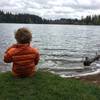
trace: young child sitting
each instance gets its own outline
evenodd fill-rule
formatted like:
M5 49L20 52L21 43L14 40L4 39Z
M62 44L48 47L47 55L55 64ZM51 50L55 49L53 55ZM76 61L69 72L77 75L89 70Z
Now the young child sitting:
M35 71L35 67L38 63L39 59L39 53L37 49L36 48L32 48L30 45L30 43L32 39L32 34L28 29L24 28L22 28L18 29L15 33L15 38L17 42L17 43L8 48L6 52L5 53L4 58L4 62L9 63L13 62L12 73L14 76L19 77L26 77L34 75Z

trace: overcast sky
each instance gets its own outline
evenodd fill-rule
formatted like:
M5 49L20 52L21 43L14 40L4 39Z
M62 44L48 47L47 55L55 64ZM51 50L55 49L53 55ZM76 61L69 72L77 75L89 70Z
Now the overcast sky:
M44 18L52 19L61 18L81 18L81 16L85 16L84 17L87 15L100 14L100 0L0 0L0 9L5 11L9 11L15 13L26 13L35 14L40 16Z

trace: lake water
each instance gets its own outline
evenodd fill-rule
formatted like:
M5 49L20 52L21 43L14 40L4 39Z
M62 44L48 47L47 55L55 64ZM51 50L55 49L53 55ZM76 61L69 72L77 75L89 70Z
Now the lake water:
M62 76L73 76L81 74L95 72L99 69L99 65L97 66L95 65L99 63L95 63L88 68L84 67L82 63L82 58L86 56L93 57L94 57L96 52L100 53L100 26L88 26L82 25L84 26L76 25L53 25L27 24L0 24L0 62L1 68L0 66L1 71L9 70L11 67L11 65L3 63L3 55L5 51L11 44L16 43L16 42L14 39L14 33L18 28L22 27L26 27L30 29L32 31L33 35L33 40L31 45L34 47L40 48L39 49L41 56L41 58L39 64L37 68L40 68L51 71L52 72L58 74Z

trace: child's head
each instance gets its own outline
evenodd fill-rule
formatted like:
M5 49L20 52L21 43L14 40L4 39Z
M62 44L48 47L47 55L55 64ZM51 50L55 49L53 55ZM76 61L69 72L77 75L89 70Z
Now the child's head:
M30 43L32 39L32 33L26 28L19 28L15 33L15 38L18 44L19 43L21 44Z

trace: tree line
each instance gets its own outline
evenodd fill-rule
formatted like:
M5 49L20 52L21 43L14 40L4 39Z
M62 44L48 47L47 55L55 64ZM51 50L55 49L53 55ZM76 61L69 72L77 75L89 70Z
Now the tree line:
M4 13L3 11L0 11L0 23L25 23L40 24L68 24L83 25L100 25L100 15L85 16L87 17L83 18L83 17L80 19L75 19L77 18L73 19L68 18L70 19L63 18L54 20L51 20L45 19L39 16L30 14L13 14L9 12Z
M82 18L81 20L81 24L92 25L100 25L100 15L93 15L91 16L86 16L86 18Z

